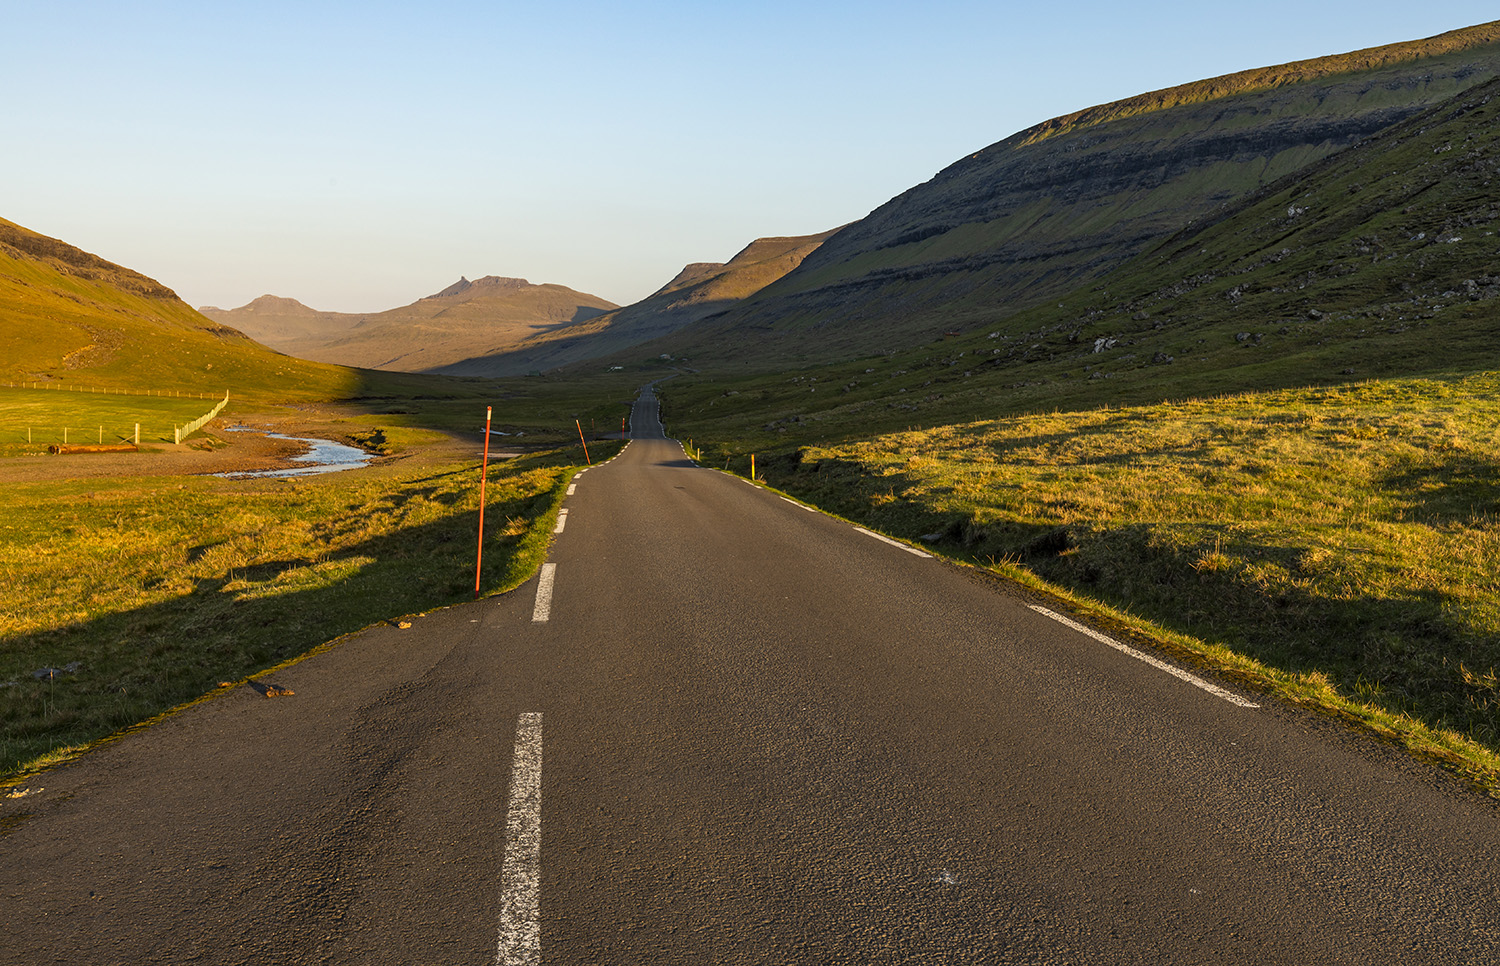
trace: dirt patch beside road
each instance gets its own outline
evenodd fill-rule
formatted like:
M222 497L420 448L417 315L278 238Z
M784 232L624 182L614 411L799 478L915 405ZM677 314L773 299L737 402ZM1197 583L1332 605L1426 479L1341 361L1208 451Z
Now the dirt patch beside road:
M293 440L271 439L260 433L225 433L225 437L231 444L217 449L203 448L199 438L184 444L164 444L147 447L136 453L92 453L11 457L0 459L0 483L55 482L73 479L136 476L190 475L272 469L285 465L289 458L306 451L306 446Z

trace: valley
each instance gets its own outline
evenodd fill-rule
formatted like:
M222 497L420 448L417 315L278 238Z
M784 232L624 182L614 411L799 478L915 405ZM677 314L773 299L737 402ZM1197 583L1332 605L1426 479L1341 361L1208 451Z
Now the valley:
M947 919L959 861L1020 869L1094 911L1075 931L1051 899L984 882L986 901L1027 911L1012 948L1177 949L1155 933L1196 937L1197 902L1156 858L1169 853L1238 904L1206 915L1248 925L1260 915L1232 860L1246 854L1268 882L1306 853L1320 866L1275 894L1285 913L1350 919L1346 962L1362 961L1393 930L1442 961L1442 943L1483 943L1494 924L1466 922L1479 872L1455 879L1421 844L1448 806L1480 828L1500 791L1500 21L1429 38L1186 83L1051 119L974 151L846 226L754 239L725 261L691 262L647 297L624 307L563 285L484 275L378 314L319 312L285 295L196 312L161 282L23 226L0 220L0 585L0 783L25 797L64 764L184 719L219 741L261 714L229 703L277 678L315 682L331 710L297 708L295 728L334 735L305 764L332 792L298 788L339 830L302 830L320 848L282 863L333 884L381 850L361 830L367 812L396 828L448 794L492 804L510 759L485 744L477 771L463 765L498 711L565 721L566 776L569 883L627 882L629 897L549 921L601 956L628 908L631 948L653 949L655 916L691 925L734 903L717 861L758 886L743 915L842 922L852 951L864 914L825 896L809 906L748 857L768 856L806 877L825 841L845 842L867 867L833 866L874 909L904 908L913 889L875 867L895 854L922 871L920 917L882 926L919 944L931 921L982 947L993 907L979 903ZM1385 842L1421 871L1421 915L1391 913L1389 876L1360 881L1358 917L1337 905L1351 843ZM235 427L342 441L371 457L365 468L297 480L213 475L281 467L294 447ZM1015 851L926 818L967 810L1014 825ZM48 456L56 441L127 439L140 423L140 451ZM1216 802L1244 847L1213 868L1195 863L1222 828ZM1127 938L1103 931L1118 891L1141 898ZM718 921L681 942L732 951L739 933ZM617 801L686 811L664 832ZM226 409L176 443L177 430L228 393ZM812 814L763 828L745 817L758 809ZM273 920L292 901L275 886L256 914ZM1299 935L1276 937L1285 962L1310 954ZM457 850L490 876L490 846ZM1177 691L1190 678L1238 701ZM341 884L342 909L375 915ZM1139 854L1134 840L1161 833L1162 850ZM1179 815L1203 840L1170 838ZM237 761L270 755L235 738ZM1230 770L1176 774L1201 758ZM744 848L700 859L709 840ZM29 818L0 816L0 840ZM330 681L359 675L347 698Z

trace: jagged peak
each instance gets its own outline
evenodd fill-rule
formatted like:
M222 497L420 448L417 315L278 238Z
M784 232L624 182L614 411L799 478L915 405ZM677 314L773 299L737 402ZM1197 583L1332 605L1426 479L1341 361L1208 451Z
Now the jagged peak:
M465 294L476 288L490 290L512 290L529 287L531 283L525 279L488 275L472 281L463 276L456 282L439 292L425 298L443 298Z

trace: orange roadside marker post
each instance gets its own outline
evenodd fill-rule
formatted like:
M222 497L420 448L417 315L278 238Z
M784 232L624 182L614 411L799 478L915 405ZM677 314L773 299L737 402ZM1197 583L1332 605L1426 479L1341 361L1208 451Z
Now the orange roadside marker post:
M487 474L487 467L492 411L492 407L487 407L485 429L484 452L481 474L480 487L478 538L478 546L476 556L476 573L474 593L474 599L478 599L480 595L484 522L485 510L485 485Z
M586 459L586 463L591 466L591 460L588 453L586 441L582 432L580 423L578 419L575 419L575 424L578 428L581 444L582 444Z

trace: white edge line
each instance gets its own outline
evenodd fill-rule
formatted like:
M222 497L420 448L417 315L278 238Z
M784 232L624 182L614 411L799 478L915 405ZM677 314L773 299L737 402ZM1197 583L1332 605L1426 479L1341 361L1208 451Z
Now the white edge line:
M552 595L555 577L556 563L543 563L539 576L536 600L532 619L534 623L549 622Z
M532 712L519 715L507 821L507 838L501 875L502 898L496 959L497 966L517 966L540 963L539 880L541 823L542 713Z
M1239 707L1254 709L1260 706L1234 693L1213 684L1190 673L1133 648L1075 621L1039 605L1027 605L1033 610L1127 655L1150 665Z
M853 528L858 532L871 537L921 558L932 559L931 555L873 531L857 526Z
M570 483L566 492L566 495L571 496L576 494L577 483Z
M568 517L568 508L560 508L554 531L554 534L561 534L564 530Z
M808 512L817 512L815 509L792 499L782 496L780 499Z

